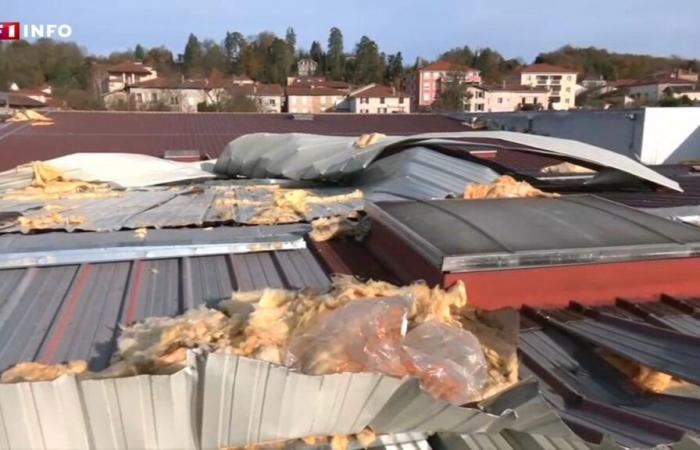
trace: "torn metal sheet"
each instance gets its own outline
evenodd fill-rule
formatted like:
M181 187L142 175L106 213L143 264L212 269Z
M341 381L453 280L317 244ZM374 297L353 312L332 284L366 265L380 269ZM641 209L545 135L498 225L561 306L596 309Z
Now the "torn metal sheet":
M152 186L167 183L214 178L214 174L201 168L201 164L183 163L141 154L125 153L75 153L43 162L59 170L66 177L72 180L91 182L106 182L123 188ZM27 170L23 167L0 173L0 189L23 187L30 184L33 179L33 172L30 165Z
M116 231L122 229L151 228L167 228L232 222L246 224L278 224L308 221L321 217L340 215L351 215L364 207L364 199L361 192L353 188L324 188L299 190L279 188L275 186L246 186L235 183L226 185L216 184L200 184L175 188L156 187L122 191L116 196L104 198L64 198L40 200L0 200L0 212L21 212L25 219L25 226L18 223L5 225L0 232L27 232L32 230L101 231ZM278 200L286 193L290 193L295 199L300 192L301 201L295 202Z
M216 173L229 176L244 176L253 178L282 177L298 180L323 179L339 179L365 169L385 150L419 146L437 147L448 146L469 146L505 148L513 148L520 151L560 156L618 170L661 186L682 192L679 184L640 163L618 153L578 141L503 131L469 131L446 133L428 133L409 136L387 136L375 143L361 148L355 145L358 137L338 137L296 133L282 134L258 133L244 136L229 143L213 168Z
M443 200L412 202L384 202L368 205L366 210L373 219L392 229L409 246L440 270L446 272L456 272L491 269L636 260L692 256L700 254L700 228L668 220L593 196L567 196L556 198L526 198L470 200Z
M97 380L81 380L69 374L50 382L26 382L0 385L0 447L7 450L42 449L46 450L101 449L199 449L198 437L197 394L198 373L196 355L190 353L187 367L173 375L143 375L124 378Z
M492 413L475 408L458 407L436 400L421 390L417 379L398 379L380 374L364 373L347 373L317 376L304 375L266 362L232 355L210 354L207 358L203 392L202 449L209 449L243 445L263 441L321 435L354 434L369 426L379 434L417 431L429 433L438 431L479 432L498 432L507 427L516 427L520 420L528 421L536 429L546 430L562 426L561 421L538 395L522 395L529 388L519 384L499 395L500 404L509 406L499 410L495 406Z
M96 235L92 233L67 234L63 233L49 233L36 236L6 235L0 237L0 269L27 267L124 261L214 255L247 253L282 250L302 249L307 248L303 236L312 228L307 225L281 225L277 226L243 227L224 227L207 230L197 229L152 230L139 234L129 231Z
M424 147L414 147L376 161L349 181L349 183L361 189L369 200L377 201L417 199L422 200L446 198L451 195L461 196L466 185L470 183L490 183L496 180L499 174L484 165L442 154Z

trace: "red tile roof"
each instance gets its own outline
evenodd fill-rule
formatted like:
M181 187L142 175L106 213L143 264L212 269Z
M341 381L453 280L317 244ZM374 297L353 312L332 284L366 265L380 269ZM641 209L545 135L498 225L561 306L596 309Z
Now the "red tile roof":
M177 113L135 112L57 112L48 114L54 119L54 125L46 127L29 127L24 124L16 123L0 128L0 170L10 169L21 163L52 158L76 152L116 152L139 153L162 156L166 150L194 149L214 157L218 156L228 142L245 134L257 132L294 132L352 136L375 132L391 135L406 135L424 132L466 131L459 121L435 114L381 114L377 115L343 114L316 114L311 121L296 121L283 114Z
M418 70L423 71L449 71L472 72L478 72L478 70L474 68L464 65L454 63L442 60L437 61L422 67Z
M565 68L565 67L548 64L544 63L540 63L534 64L518 69L520 73L577 73L576 69Z
M208 81L204 79L189 79L183 80L176 78L171 78L159 77L154 79L135 83L129 85L130 88L142 88L165 89L205 89L210 87Z
M148 69L141 63L129 61L125 61L116 65L108 67L106 72L115 73L128 73L149 74L152 72Z
M673 84L680 85L695 86L696 83L692 81L676 78L665 77L667 78L657 78L641 80L636 82L624 85L625 87L638 86L650 85L659 84Z
M228 88L232 93L248 95L273 96L284 96L284 90L282 86L278 84L255 83L255 84L234 85Z
M348 93L344 90L323 86L306 86L302 85L300 86L295 85L286 87L287 95L292 96L346 96Z

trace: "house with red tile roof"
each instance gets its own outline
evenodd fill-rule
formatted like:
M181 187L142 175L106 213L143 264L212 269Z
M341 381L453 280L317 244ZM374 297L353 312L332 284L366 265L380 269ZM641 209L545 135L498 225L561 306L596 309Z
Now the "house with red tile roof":
M287 109L290 113L313 114L326 112L347 111L349 107L346 100L349 93L347 89L343 89L328 87L324 85L309 84L309 85L302 84L298 85L291 85L286 87L287 103Z
M349 107L351 113L378 114L403 113L411 113L410 97L408 93L397 89L393 86L388 86L372 83L351 92L348 98Z
M157 71L151 67L143 65L141 61L124 61L124 62L104 68L100 70L102 78L101 83L103 92L108 93L115 92L123 89L127 85L151 80L157 78Z
M567 110L575 107L577 87L577 71L573 69L568 68L545 63L537 63L519 69L519 84L532 87L545 88L550 92L548 109Z
M440 60L420 68L412 74L407 83L406 88L412 99L413 107L419 109L428 109L436 100L441 88L448 79L457 79L460 83L473 84L481 84L481 78L480 71L471 67Z

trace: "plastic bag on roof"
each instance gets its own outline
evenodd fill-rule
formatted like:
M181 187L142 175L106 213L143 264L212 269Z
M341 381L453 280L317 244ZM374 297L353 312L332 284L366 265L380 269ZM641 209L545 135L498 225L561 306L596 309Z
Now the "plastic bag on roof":
M403 341L403 348L413 367L409 367L409 372L420 379L422 389L435 397L457 405L468 403L479 400L487 381L487 364L482 347L479 341L472 333L457 326L429 320L409 331Z
M473 334L457 325L449 325L434 321L424 322L407 333L408 319L413 301L410 297L399 296L356 300L319 316L316 320L292 337L285 353L284 364L303 373L316 375L347 372L378 372L397 377L412 376L420 379L422 388L434 397L458 405L471 402L480 399L487 380L487 364L481 344Z
M397 296L393 297L361 299L350 302L341 307L321 315L311 324L291 338L285 354L284 365L299 370L303 373L316 375L346 372L379 372L399 377L407 375L401 342L406 333L408 317L413 301L410 297Z

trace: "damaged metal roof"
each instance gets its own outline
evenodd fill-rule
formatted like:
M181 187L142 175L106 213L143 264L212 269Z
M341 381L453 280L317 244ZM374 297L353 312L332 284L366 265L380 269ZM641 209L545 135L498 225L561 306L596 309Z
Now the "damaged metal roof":
M426 146L435 148L447 146L460 146L464 148L508 148L514 146L519 151L558 156L586 162L618 171L643 180L678 191L682 190L678 183L625 156L602 148L571 140L501 131L470 131L466 132L428 133L406 136L387 136L365 146L358 146L356 137L338 137L296 133L284 134L260 133L247 135L231 142L222 153L214 168L214 172L231 176L244 176L252 178L281 177L297 180L326 179L339 179L365 169L385 151L418 146Z

